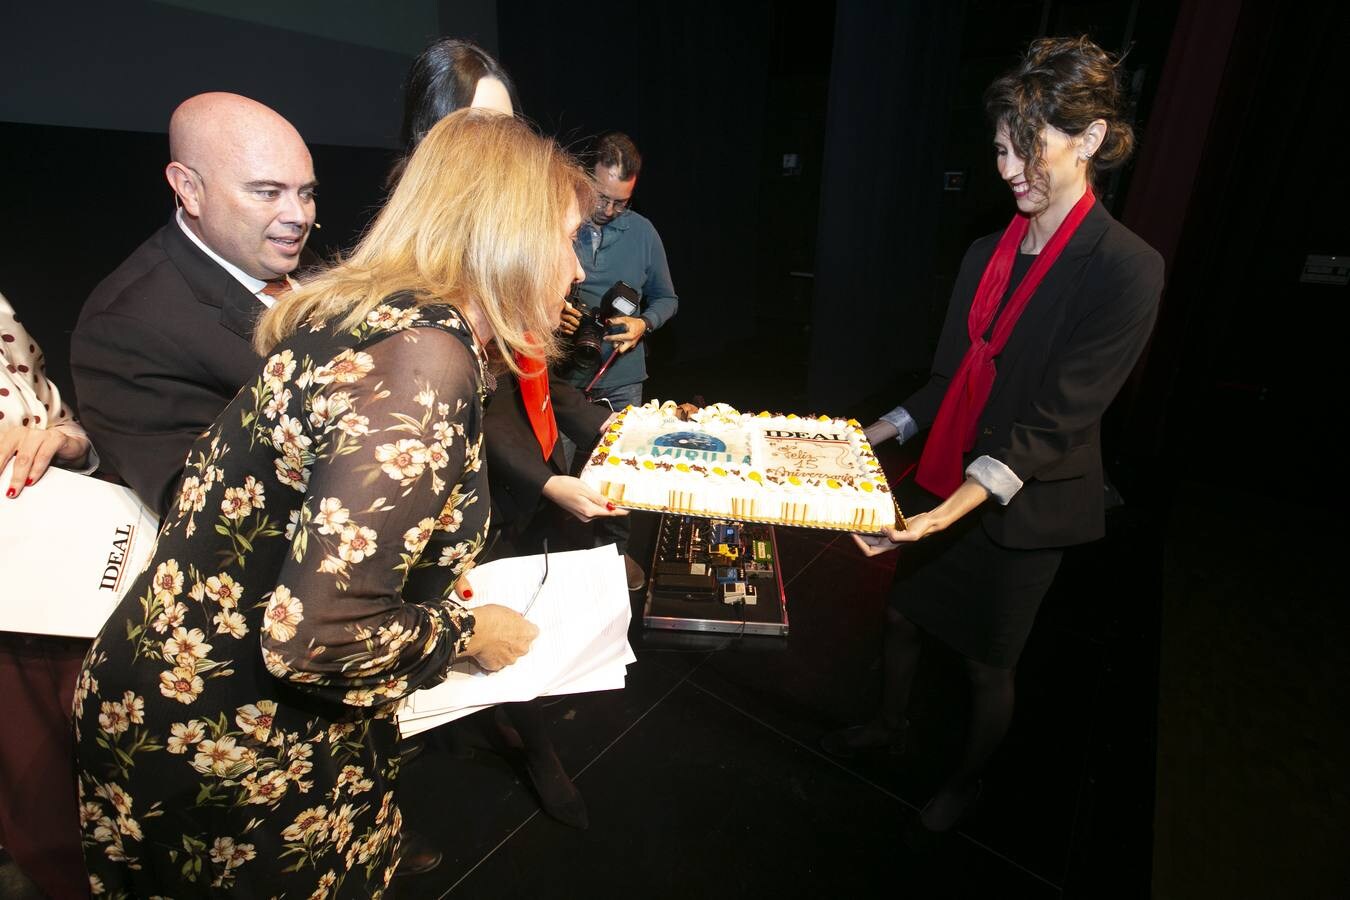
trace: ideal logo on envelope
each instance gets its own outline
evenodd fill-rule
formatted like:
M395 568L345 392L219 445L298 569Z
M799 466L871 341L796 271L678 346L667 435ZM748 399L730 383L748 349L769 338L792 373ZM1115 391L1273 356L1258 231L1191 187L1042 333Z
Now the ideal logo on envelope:
M111 543L112 549L107 556L107 566L104 570L99 586L99 590L108 590L115 594L120 593L120 587L124 565L129 550L133 543L136 529L134 524L126 524L116 529Z

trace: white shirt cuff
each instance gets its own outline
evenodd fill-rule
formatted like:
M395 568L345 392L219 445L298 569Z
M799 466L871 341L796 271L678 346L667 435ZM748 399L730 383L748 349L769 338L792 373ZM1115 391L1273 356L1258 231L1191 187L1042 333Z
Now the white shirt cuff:
M99 468L101 461L96 449L91 444L85 465L76 471L77 474L86 475L91 475Z
M881 416L881 420L890 423L897 431L896 443L902 444L917 433L919 429L916 423L904 407L900 406Z
M988 455L982 455L970 463L965 472L967 476L973 479L988 491L991 496L995 498L1000 505L1007 505L1010 501L1023 486L1023 482L1007 465Z
M56 430L60 430L66 433L83 438L90 443L86 460L83 466L72 470L75 474L90 475L97 470L100 464L100 458L85 430L77 422L67 421L51 426Z

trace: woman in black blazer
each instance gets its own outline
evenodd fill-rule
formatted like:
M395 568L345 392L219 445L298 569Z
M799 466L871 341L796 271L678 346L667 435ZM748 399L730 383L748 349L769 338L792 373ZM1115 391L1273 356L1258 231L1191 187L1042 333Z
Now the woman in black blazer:
M544 362L517 358L518 376L501 357L494 357L490 369L497 383L484 415L484 445L492 497L492 533L481 561L540 552L555 523L546 513L551 504L585 523L594 518L628 514L568 472L558 432L564 433L583 450L597 442L612 412L591 404L577 388L550 377ZM423 137L442 117L468 105L514 116L516 94L508 74L486 51L471 42L446 38L431 45L413 62L405 89L405 109L402 133L408 157ZM500 705L494 713L503 740L521 751L527 773L545 812L559 821L583 829L589 825L583 797L565 771L550 737L540 699ZM403 167L399 162L390 174L389 183L395 184Z
M868 556L912 544L901 552L888 616L883 707L871 722L826 735L825 749L842 756L881 746L903 747L910 687L918 661L921 630L940 638L964 656L972 686L972 715L964 755L957 769L921 811L920 826L931 831L951 830L979 793L979 775L1005 735L1013 710L1015 667L1041 601L1058 568L1064 547L1097 539L1105 533L1100 420L1134 366L1150 335L1163 285L1161 256L1110 216L1091 192L1095 172L1124 162L1133 146L1132 130L1122 116L1117 62L1087 38L1036 40L1019 66L993 83L985 94L1000 174L1012 192L1018 210L1007 230L975 241L962 262L928 383L865 431L873 444L930 431L915 480L938 504L887 535L855 539Z

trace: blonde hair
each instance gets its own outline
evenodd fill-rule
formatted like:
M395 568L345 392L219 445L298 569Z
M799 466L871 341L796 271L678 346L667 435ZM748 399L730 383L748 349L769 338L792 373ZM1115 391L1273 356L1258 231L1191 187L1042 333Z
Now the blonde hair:
M475 305L491 325L508 366L519 375L513 352L551 359L557 354L554 321L562 298L556 295L561 265L575 267L575 260L559 256L568 213L574 201L582 215L593 207L594 188L589 178L557 144L539 136L517 118L466 108L441 119L417 147L390 198L351 254L290 293L263 316L255 333L255 347L264 355L307 321L337 321L342 329L354 328L375 307L394 293L411 292L420 304L445 302L462 308Z

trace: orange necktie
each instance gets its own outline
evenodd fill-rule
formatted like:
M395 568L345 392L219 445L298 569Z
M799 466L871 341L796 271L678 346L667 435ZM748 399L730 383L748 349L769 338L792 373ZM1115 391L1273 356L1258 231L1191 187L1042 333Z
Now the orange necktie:
M282 277L266 282L260 292L275 299L282 297L292 289L291 285L287 277L283 276Z

